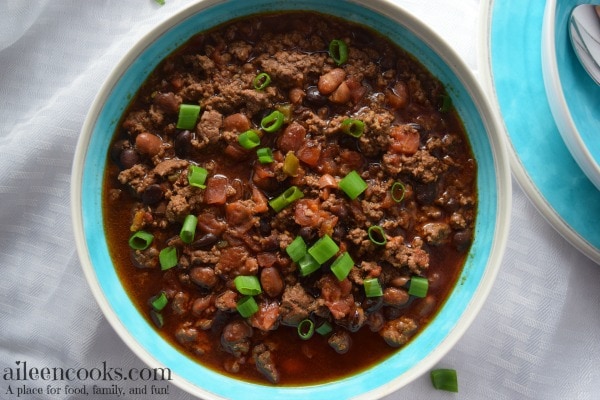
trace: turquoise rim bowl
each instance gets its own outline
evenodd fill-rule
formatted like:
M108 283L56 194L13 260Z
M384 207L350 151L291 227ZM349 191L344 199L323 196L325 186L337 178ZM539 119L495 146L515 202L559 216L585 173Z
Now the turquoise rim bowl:
M208 399L254 399L277 398L314 400L381 397L401 387L427 371L450 349L471 323L490 290L498 269L507 238L510 207L510 174L504 144L499 135L499 118L487 104L486 98L468 68L452 50L428 28L402 9L384 0L346 1L298 0L294 2L267 0L246 1L242 0L219 1L209 0L195 3L156 27L132 48L107 79L89 111L77 146L73 168L72 199L73 224L78 251L86 278L99 305L116 332L137 355L151 367L168 367L174 376L173 383L192 394ZM478 180L479 204L474 242L457 285L436 317L416 338L394 355L367 370L334 382L296 387L277 387L240 381L206 368L181 353L161 337L140 314L124 290L112 264L104 234L101 194L109 144L117 124L129 101L149 74L161 60L195 34L231 19L257 13L281 10L311 10L339 17L371 27L391 39L416 57L444 83L466 127L478 165Z

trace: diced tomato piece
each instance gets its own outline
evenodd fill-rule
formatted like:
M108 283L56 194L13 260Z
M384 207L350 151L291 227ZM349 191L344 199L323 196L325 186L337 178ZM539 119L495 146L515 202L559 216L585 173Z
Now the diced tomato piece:
M225 176L218 175L208 178L206 184L206 189L204 195L205 200L207 204L213 204L220 205L225 204L227 196L228 180Z
M409 125L393 126L390 133L391 138L392 138L390 146L391 151L395 153L402 154L411 155L417 152L420 142L420 136L418 131L413 127Z
M297 152L297 156L299 160L312 167L314 167L318 165L321 154L321 147L312 143L308 143L300 148Z

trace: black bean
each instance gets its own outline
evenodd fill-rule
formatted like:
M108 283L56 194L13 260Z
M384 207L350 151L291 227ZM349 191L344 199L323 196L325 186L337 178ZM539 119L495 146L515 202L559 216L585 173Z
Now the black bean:
M120 164L123 169L127 169L131 168L139 162L140 158L137 152L132 148L125 148L121 153L119 158Z
M465 229L466 230L461 230L455 233L453 237L453 242L455 247L458 251L462 252L468 249L471 244L472 240L472 234L471 230Z
M260 219L258 228L261 235L266 236L270 235L272 228L271 230L271 226L268 220L266 219Z
M187 156L191 151L192 146L191 144L192 138L192 134L189 130L185 130L178 133L174 141L174 148L175 152L178 157L183 158Z
M309 227L303 227L299 230L299 234L306 242L310 242L317 238L317 232L311 228Z
M152 205L158 203L163 197L163 190L161 186L157 184L151 184L145 189L142 195L142 200L145 205Z
M305 101L310 104L320 106L325 105L327 102L327 97L320 93L317 87L315 86L310 86L306 91Z
M424 184L419 184L415 186L416 198L419 203L425 205L432 204L435 199L436 199L437 195L437 186L435 182L434 183Z
M218 239L216 235L211 233L207 233L191 243L191 247L194 249L204 249L212 247L213 245L217 243Z
M121 164L120 159L122 151L126 148L128 141L126 140L119 140L112 145L110 151L110 156L112 161L119 165Z

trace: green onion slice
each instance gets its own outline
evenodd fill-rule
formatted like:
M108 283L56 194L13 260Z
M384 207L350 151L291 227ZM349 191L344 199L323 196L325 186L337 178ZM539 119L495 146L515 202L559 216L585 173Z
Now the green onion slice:
M371 278L363 280L363 284L366 297L379 297L383 295L382 287L381 286L378 279L376 278Z
M392 184L392 186L390 190L391 196L394 201L399 203L400 202L404 199L406 188L402 182L397 181Z
M453 105L451 97L449 95L445 94L446 95L442 95L441 98L442 103L439 109L440 112L444 113L450 111Z
M253 275L247 276L241 275L234 278L234 283L236 288L240 294L245 295L254 296L260 294L262 291L261 286L259 280L257 276L251 276Z
M253 80L253 85L256 90L262 90L266 88L270 83L271 82L271 78L267 73L263 72L257 75Z
M310 254L319 264L323 264L336 254L339 250L338 246L329 235L326 234L322 237L312 246L308 250L308 254Z
M356 119L348 118L343 121L341 126L342 131L347 134L356 138L360 137L364 132L365 126L363 121Z
M260 138L257 132L251 129L239 135L238 140L239 144L244 148L247 149L251 149L260 145Z
M244 296L236 303L236 308L237 310L243 318L247 318L251 316L259 310L258 305L255 300L252 296Z
M188 181L190 186L199 187L197 188L205 189L206 187L205 183L208 175L208 171L205 168L194 165L190 165L188 171Z
M177 250L175 247L170 246L161 250L159 254L159 259L161 267L161 270L167 270L177 265L178 261Z
M285 115L281 111L275 110L261 120L261 128L265 131L271 133L275 132L281 128L285 119Z
M413 276L410 280L410 284L409 288L408 293L416 297L422 298L426 296L428 291L428 282L427 278L422 277L418 276Z
M141 230L134 233L130 238L128 243L131 248L137 250L144 250L148 248L152 242L154 237L152 234Z
M277 212L281 211L281 210L289 205L296 200L297 200L305 196L303 193L297 186L292 186L289 188L280 195L276 197L269 201L269 205Z
M362 193L367 189L368 185L355 170L353 170L343 178L339 181L338 187L342 189L350 199L354 200Z
M307 252L298 262L299 272L302 277L305 277L318 270L321 264L319 263Z
M376 225L372 225L367 230L370 241L377 245L384 246L387 242L387 237L385 232L381 226Z
M343 64L347 61L348 57L348 48L346 44L343 40L335 39L330 42L329 47L329 55L335 62L338 66Z
M285 249L287 253L294 262L298 262L307 252L307 246L305 242L301 236L297 236Z
M308 319L304 319L298 324L297 329L298 334L301 339L306 340L310 339L313 335L315 330L314 322L312 320Z
M162 291L157 295L153 296L150 300L150 304L155 311L159 312L163 310L166 305L167 305L168 301L167 297L164 291Z
M458 383L457 374L456 370L452 369L438 369L430 371L431 380L434 387L439 390L443 390L453 392L458 392Z
M182 227L180 231L180 237L183 242L187 244L191 243L193 241L198 220L198 218L194 215L190 214L185 217Z
M315 328L315 331L321 335L324 336L332 332L333 331L333 327L331 325L328 321L323 321L320 325Z
M354 262L348 252L344 252L333 262L331 266L331 270L338 280L341 281L345 279L354 265Z
M179 110L178 120L176 126L177 129L184 129L189 130L194 128L200 112L201 107L198 105L185 104L181 104Z
M151 319L155 325L159 328L162 328L164 325L164 319L162 314L161 313L151 309L150 314Z
M257 150L257 155L258 159L261 164L268 164L273 162L274 161L273 157L273 153L271 149L269 148L261 148Z

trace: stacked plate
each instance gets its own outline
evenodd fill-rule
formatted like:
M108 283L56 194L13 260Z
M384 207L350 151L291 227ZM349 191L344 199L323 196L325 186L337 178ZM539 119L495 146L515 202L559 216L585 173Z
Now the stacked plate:
M584 70L571 47L568 29L569 16L576 5L590 3L579 0L533 0L526 2L519 0L496 0L483 3L480 68L481 76L490 93L495 95L505 123L506 136L511 150L513 175L540 211L563 236L595 262L600 263L600 88Z

